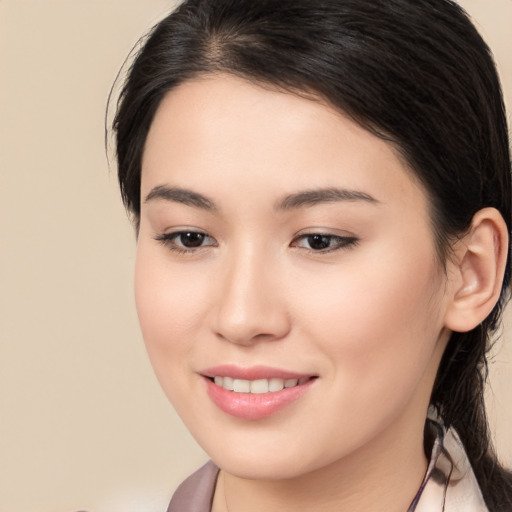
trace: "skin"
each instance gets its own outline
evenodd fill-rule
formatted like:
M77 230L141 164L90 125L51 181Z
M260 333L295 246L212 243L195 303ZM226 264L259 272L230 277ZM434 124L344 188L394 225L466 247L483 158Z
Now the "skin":
M136 263L136 301L141 327L150 357L164 391L198 442L221 468L213 511L299 510L405 511L416 492L426 471L422 432L435 375L450 333L446 319L454 294L452 262L444 270L437 259L426 194L393 148L324 103L257 86L232 76L216 75L183 84L166 95L151 126L144 152L141 193L142 203ZM237 419L220 410L209 398L201 370L228 362L244 368L262 364L318 377L303 396L275 414L260 420ZM318 199L307 204L283 205L283 198L298 193L337 187L374 199ZM208 204L191 203L190 197L157 197L157 187L185 189L208 198ZM203 245L183 250L181 237L170 238L173 232L204 232ZM329 250L313 250L306 234L328 235Z

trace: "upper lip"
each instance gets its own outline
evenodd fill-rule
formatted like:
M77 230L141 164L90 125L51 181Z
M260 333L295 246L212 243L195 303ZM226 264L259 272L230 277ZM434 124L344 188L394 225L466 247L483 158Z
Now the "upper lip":
M231 377L235 379L252 380L278 378L285 380L288 379L299 379L305 377L312 377L315 375L291 371L273 367L257 365L259 366L243 367L229 364L225 364L208 368L198 372L205 377L213 378L217 376L227 377Z

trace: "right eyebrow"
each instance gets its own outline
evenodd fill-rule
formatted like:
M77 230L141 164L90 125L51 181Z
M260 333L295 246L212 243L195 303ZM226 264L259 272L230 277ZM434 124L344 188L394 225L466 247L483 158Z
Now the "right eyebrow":
M205 196L187 189L165 186L167 185L158 185L153 188L146 197L144 202L147 203L159 199L167 201L180 203L189 206L202 209L213 212L219 210L212 200Z
M340 188L331 187L329 188L307 190L288 195L276 203L275 209L280 210L287 210L314 206L318 204L349 201L347 202L356 202L360 201L372 204L378 204L381 202L367 193L362 191Z

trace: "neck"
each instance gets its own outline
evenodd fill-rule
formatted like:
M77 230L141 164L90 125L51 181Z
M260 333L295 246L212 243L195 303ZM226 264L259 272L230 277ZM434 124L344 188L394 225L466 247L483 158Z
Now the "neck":
M219 477L212 512L295 512L299 510L315 510L315 512L380 512L384 509L388 512L402 512L406 511L421 484L425 474L427 465L423 444L423 430L417 435L397 436L396 426L387 431L376 441L330 465L295 478L283 480L253 480L243 479L222 471Z

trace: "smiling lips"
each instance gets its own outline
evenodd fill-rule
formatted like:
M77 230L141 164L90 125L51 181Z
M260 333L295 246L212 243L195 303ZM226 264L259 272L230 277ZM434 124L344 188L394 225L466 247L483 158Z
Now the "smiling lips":
M256 420L266 418L278 412L306 393L315 379L315 376L300 375L269 368L260 367L248 369L224 366L210 369L202 372L210 399L224 412L235 417L248 420Z
M236 379L229 377L215 376L214 379L214 383L226 390L238 393L246 393L261 394L271 392L277 392L282 390L285 388L291 388L303 384L309 380L309 377L303 377L299 379L294 378L288 379L277 378L250 380Z

